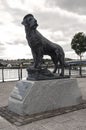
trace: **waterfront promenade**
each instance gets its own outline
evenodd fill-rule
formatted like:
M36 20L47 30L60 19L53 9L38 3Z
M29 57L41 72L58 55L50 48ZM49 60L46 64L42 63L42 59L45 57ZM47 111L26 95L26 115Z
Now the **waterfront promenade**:
M0 130L86 130L86 109L83 109L69 113L58 116L53 117L51 118L45 119L31 123L26 125L20 126L19 127L12 124L5 120L4 118L0 117ZM3 82L5 83L0 83L0 107L5 106L8 104L8 98L10 94L10 93L15 85L16 85L16 82ZM82 93L83 99L86 99L86 78L78 78L78 83Z

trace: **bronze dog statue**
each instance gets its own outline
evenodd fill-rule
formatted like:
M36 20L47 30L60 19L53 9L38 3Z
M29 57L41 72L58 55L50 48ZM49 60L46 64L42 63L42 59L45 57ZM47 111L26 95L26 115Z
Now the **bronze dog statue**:
M30 14L26 15L23 19L22 24L25 26L26 38L31 49L34 61L34 68L40 68L42 63L43 57L45 55L49 55L51 58L55 66L53 73L56 73L56 71L58 67L58 63L60 63L61 67L61 74L63 77L64 73L64 52L61 46L58 45L52 42L47 39L42 35L41 35L39 31L36 30L37 26L38 26L37 21L32 14Z

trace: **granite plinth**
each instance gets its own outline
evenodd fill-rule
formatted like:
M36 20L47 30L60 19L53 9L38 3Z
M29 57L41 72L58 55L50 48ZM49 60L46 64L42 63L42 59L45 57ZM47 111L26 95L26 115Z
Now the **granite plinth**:
M78 87L77 80L75 79L71 79L67 78L69 79L48 80L38 81L26 81L28 80L23 81L19 81L14 88L10 95L8 103L8 109L20 115L29 115L37 113L44 112L51 110L54 110L59 108L66 107L79 104L82 102L82 98L81 93Z

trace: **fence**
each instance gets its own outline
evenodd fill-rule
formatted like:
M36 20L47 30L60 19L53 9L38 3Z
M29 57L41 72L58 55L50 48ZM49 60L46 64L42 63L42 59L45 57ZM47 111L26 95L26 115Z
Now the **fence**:
M28 78L27 77L27 72L25 67L22 68L18 67L8 67L10 68L6 67L2 67L1 69L0 67L0 80L1 82L8 81L20 80ZM72 66L74 65L68 65L70 66L66 66L64 70L65 70L64 73L65 75L69 75L71 77L81 77L86 76L86 66L82 66L82 72L80 76L80 71L79 66L74 66L76 65ZM59 66L59 70L58 68L57 72L59 74L61 70ZM53 68L49 69L52 70L52 69Z
M16 67L0 67L0 81L2 82L7 81L18 80L25 79L27 76L26 68L22 67L24 68Z
M86 66L80 65L82 66L74 65L70 65L69 68L69 73L70 77L86 77Z

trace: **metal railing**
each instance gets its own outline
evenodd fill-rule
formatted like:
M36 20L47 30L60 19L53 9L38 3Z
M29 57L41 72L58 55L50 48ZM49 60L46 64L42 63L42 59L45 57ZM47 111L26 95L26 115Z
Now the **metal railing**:
M27 74L26 67L0 67L0 82L10 81L19 80L26 79L27 78ZM86 74L86 66L82 66L82 75L80 75L80 73L79 66L74 66L76 65L72 66L74 65L70 65L65 67L65 72L64 70L65 74L64 72L65 75L69 75L69 77L83 77L84 76L85 78ZM58 75L60 72L61 68L59 67L57 71ZM52 71L52 68L51 69Z
M26 74L24 74L25 72L23 74L23 70L27 68L23 67L22 68L20 67L0 67L0 81L2 82L6 81L19 80L23 80L21 79L26 78ZM12 71L13 69L13 73ZM13 74L14 73L16 74Z

